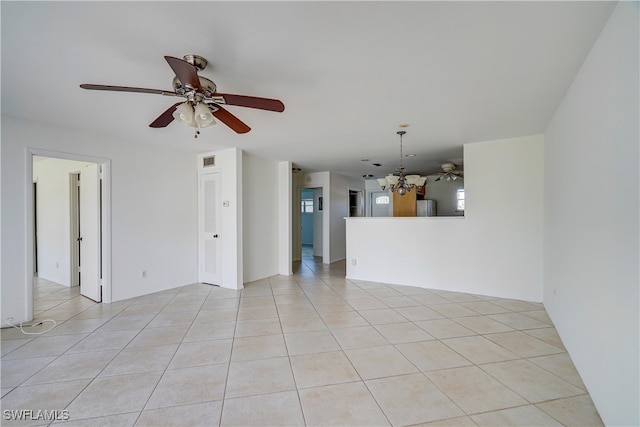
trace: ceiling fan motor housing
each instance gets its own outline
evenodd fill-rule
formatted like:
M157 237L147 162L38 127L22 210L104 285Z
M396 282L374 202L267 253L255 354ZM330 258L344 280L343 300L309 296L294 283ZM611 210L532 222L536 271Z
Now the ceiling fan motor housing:
M198 76L202 90L202 94L205 98L209 98L216 92L217 88L214 82L202 76ZM175 92L181 96L188 97L190 93L198 91L196 89L189 86L183 85L181 81L175 76L172 83Z

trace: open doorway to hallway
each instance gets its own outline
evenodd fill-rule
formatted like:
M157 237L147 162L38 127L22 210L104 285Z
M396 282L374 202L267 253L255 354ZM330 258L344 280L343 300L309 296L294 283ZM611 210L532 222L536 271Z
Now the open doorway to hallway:
M299 212L300 216L300 236L301 250L300 259L305 260L312 260L317 256L322 263L323 251L323 195L322 188L300 188L300 208Z
M36 296L35 287L44 280L68 287L71 292L77 293L96 302L111 301L109 281L105 281L106 272L110 271L110 242L109 233L104 233L108 228L110 215L109 202L109 186L104 183L108 162L99 162L92 159L53 157L44 154L32 153L31 172L33 183L33 219L32 226L33 250L32 257L35 280L27 280L31 285L31 295ZM35 307L31 297L32 307L37 311L43 307ZM107 291L107 298L103 298L103 290Z

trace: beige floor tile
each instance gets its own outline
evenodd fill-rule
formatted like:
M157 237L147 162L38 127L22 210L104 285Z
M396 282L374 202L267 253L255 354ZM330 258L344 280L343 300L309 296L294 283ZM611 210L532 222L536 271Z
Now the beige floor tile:
M75 420L71 416L71 420L52 424L56 426L60 425L66 427L94 427L98 426L103 427L112 427L133 426L139 415L139 411L120 414L100 417Z
M210 365L166 370L164 374L146 404L145 409L151 409L174 406L205 402L223 399L225 386L225 381L228 369L226 364Z
M480 426L561 426L561 424L545 413L537 408L533 405L529 405L519 407L490 412L471 416L474 422Z
M304 425L304 420L298 396L295 391L280 392L246 397L227 399L225 401L221 424L223 426L295 426Z
M164 308L159 312L162 313L190 311L198 311L202 306L205 300L175 300L166 304Z
M510 312L510 310L500 306L488 301L475 301L469 302L460 303L460 305L473 311L483 315L494 314L498 314Z
M414 323L418 326L423 329L431 335L438 339L468 336L476 335L476 333L465 327L450 319L436 319L432 320L420 321Z
M401 323L397 323L377 325L375 327L390 343L394 344L425 341L435 339L431 335L411 322L405 322Z
M92 379L98 375L115 357L119 351L117 350L109 351L66 354L59 357L27 380L24 384L28 385L35 384L50 383L83 379Z
M455 319L456 322L473 331L478 334L488 334L504 332L513 331L513 328L485 316L470 316L468 317L460 317Z
M119 314L118 316L114 317L107 322L96 331L97 333L114 331L133 330L142 330L153 318L156 314L128 315Z
M303 332L289 333L284 335L289 356L290 355L297 355L333 351L340 350L340 347L332 333L325 329L326 330Z
M56 356L49 356L47 357L40 357L6 360L3 359L0 365L0 377L3 388L18 386L30 377L56 359Z
M186 325L190 325L193 321L198 313L195 309L191 311L187 311L173 312L165 313L161 312L155 316L153 320L147 325L147 328L168 327Z
M127 346L127 348L138 347L162 345L173 344L177 344L181 343L189 328L186 324L181 326L177 326L161 328L144 328Z
M122 316L137 316L142 315L155 314L159 313L166 304L166 302L162 302L160 303L157 302L153 303L143 303L133 304L125 308L120 314Z
M237 309L239 306L240 298L228 298L214 297L210 294L203 304L201 308L202 311L214 311L222 309Z
M100 372L99 376L112 376L146 372L161 371L166 369L178 346L177 344L170 344L161 346L141 347L122 350L111 362L104 370Z
M160 379L162 372L150 372L110 377L102 377L94 379L67 408L72 420L87 418L92 418L109 415L139 411L143 408Z
M401 296L393 296L384 298L384 304L390 307L395 308L407 307L416 306L420 306L422 305L410 297L405 295Z
M220 322L225 322L236 321L238 313L238 309L234 308L223 309L205 310L201 310L193 321L193 325L202 326L207 326L214 325Z
M532 403L536 403L559 398L584 394L583 390L572 385L530 362L526 360L517 360L484 365L481 368Z
M565 425L601 425L601 421L542 304L365 281L351 281L344 278L345 261L326 265L317 258L294 264L293 276L276 276L247 284L244 290L234 291L198 283L112 304L94 304L74 290L38 278L34 291L37 318L49 315L61 320L56 328L42 336L23 335L18 329L2 329L2 406L32 391L45 403L57 404L47 396L74 383L83 385L70 405L72 420L61 424L82 426L115 425L199 425L204 418L208 425L349 425L376 425L395 424L432 425L521 424L546 425L551 417ZM84 334L91 334L59 356L33 357L41 352L64 351L64 345L53 341ZM29 332L45 332L49 325L31 328ZM6 357L15 353L25 359Z
M10 339L12 340L6 339L1 341L0 350L2 357L6 356L6 355L27 343L31 341L36 338L23 338L19 339Z
M437 305L444 304L449 304L452 302L447 299L430 292L425 293L417 295L412 295L411 298L421 303L422 304L427 305L431 308Z
M228 363L230 359L232 344L232 339L218 340L183 343L179 346L169 365L169 369L172 369L205 365L223 363Z
M244 307L241 305L238 311L238 320L260 319L267 318L277 318L278 316L277 310L274 303L270 305L266 306L254 306Z
M407 319L413 322L436 319L441 319L445 317L425 306L421 305L416 305L418 306L399 307L394 310Z
M545 323L550 326L553 326L553 323L546 311L547 310L541 309L540 310L528 311L522 312L521 314L528 317L535 319L541 322Z
M542 341L522 332L514 331L515 332L510 332L486 335L484 337L522 357L532 357L559 353L563 353L563 350L545 343Z
M452 302L457 303L461 303L474 302L479 301L479 298L473 295L464 293L445 291L437 293L438 295Z
M439 341L424 341L422 342L408 343L396 345L396 348L410 361L422 371L431 371L472 365L472 363Z
M321 315L326 325L330 328L341 328L359 326L366 326L370 324L357 312L351 311L346 312L340 312L323 315Z
M370 347L385 345L389 344L386 338L382 335L372 326L355 326L357 327L335 328L332 332L336 339L342 349L350 349Z
M367 386L386 415L393 425L409 425L464 415L463 411L456 405L429 380L422 374L414 374L410 375L398 376L366 381Z
M528 359L528 360L570 383L580 388L586 392L586 388L568 353L560 353L551 355L532 358Z
M292 356L290 358L296 384L298 388L304 388L357 381L361 379L349 360L342 351L336 351L334 352L329 352Z
M37 357L56 356L61 355L69 349L77 344L89 335L87 332L82 334L65 335L55 336L40 336L25 344L3 357L3 360L7 360L19 358L28 358Z
M183 339L183 342L205 341L209 340L226 339L234 337L236 322L218 322L212 325L200 325L192 324L187 333Z
M554 400L537 404L536 406L566 426L602 426L603 423L591 399L587 394L579 396Z
M46 334L49 336L75 334L94 332L96 330L109 320L106 318L100 318L78 319L73 318L58 325Z
M481 336L473 336L471 337L452 338L442 340L443 343L461 355L475 364L480 364L518 359L521 357Z
M301 318L294 316L285 316L280 318L281 326L284 333L288 333L310 331L328 330L326 325L319 315L315 314L314 315L306 316Z
M505 308L513 312L521 312L526 311L539 310L540 306L537 304L524 301L507 299L500 299L498 298L492 301L495 304Z
M467 316L472 316L477 315L477 313L459 304L455 303L453 304L449 303L447 304L439 304L430 306L433 310L448 318L451 318Z
M300 390L299 393L306 424L312 426L381 426L390 425L388 420L365 385L361 382L355 382Z
M75 316L73 320L87 319L92 318L104 318L108 319L112 318L122 312L126 308L132 304L131 300L126 301L122 301L108 304L97 304L85 310L81 313Z
M515 329L519 330L534 329L538 328L549 327L550 325L519 313L507 313L505 314L489 315L489 317Z
M549 327L538 329L531 329L523 331L529 335L533 336L549 344L566 351L566 349L563 344L562 341L555 328Z
M61 411L65 409L69 404L87 385L91 380L83 380L69 381L52 384L42 384L16 387L12 391L2 398L2 407L3 411L31 410L35 412L39 410L56 410ZM24 420L6 420L3 415L2 426L19 425L40 425L49 423L35 422L24 422ZM70 410L69 415L74 416L73 412Z
M280 324L280 320L277 318L270 318L266 319L240 320L236 324L235 335L237 337L242 337L266 335L282 334L282 330Z
M283 335L278 335L268 335L253 337L235 338L233 343L232 354L232 361L241 361L252 360L275 357L288 355Z
M238 362L233 362L230 364L225 397L229 398L291 390L295 390L296 388L288 357L272 358Z
M472 366L429 372L424 374L434 383L467 414L471 414L525 405L527 401L477 367Z
M434 421L426 423L417 424L411 427L457 427L478 426L470 418L466 416L458 417Z
M361 377L365 380L390 376L415 373L419 370L410 362L396 348L389 346L372 347L359 349L345 350L347 356Z
M356 298L352 298L348 299L348 303L356 310L365 310L386 309L389 307L378 299L368 296L370 297ZM362 291L364 295L368 295L366 292Z
M370 324L374 325L406 322L408 320L395 311L396 310L389 308L384 309L370 310L363 310L359 311L360 315L366 319Z
M278 304L277 307L278 314L281 318L289 316L300 317L309 317L316 316L317 314L316 310L310 302L308 302L301 304Z

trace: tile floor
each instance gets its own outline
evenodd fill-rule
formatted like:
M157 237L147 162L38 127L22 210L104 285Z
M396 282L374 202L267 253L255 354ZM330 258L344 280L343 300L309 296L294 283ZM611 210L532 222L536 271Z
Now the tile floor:
M37 319L55 319L58 326L42 335L25 335L17 329L2 329L2 425L48 425L42 418L27 422L6 419L7 410L34 410L30 418L38 418L36 410L61 411L56 425L93 426L283 425L334 426L431 425L454 426L527 425L603 425L542 304L344 279L344 263L327 266L310 256L297 266L294 276L277 276L249 284L240 292L197 284L102 306L79 296L75 290L38 279L35 285L35 310ZM45 324L25 329L34 333L49 326Z

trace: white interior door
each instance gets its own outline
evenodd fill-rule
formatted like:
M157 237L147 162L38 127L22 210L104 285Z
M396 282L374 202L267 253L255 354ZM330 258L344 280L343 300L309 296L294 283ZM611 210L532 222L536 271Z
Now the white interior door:
M80 264L80 290L81 294L97 302L101 302L100 267L100 189L99 164L90 164L83 168L80 173Z
M220 239L220 217L219 212L220 182L218 173L209 173L200 175L199 192L199 277L200 283L221 284L221 262Z

